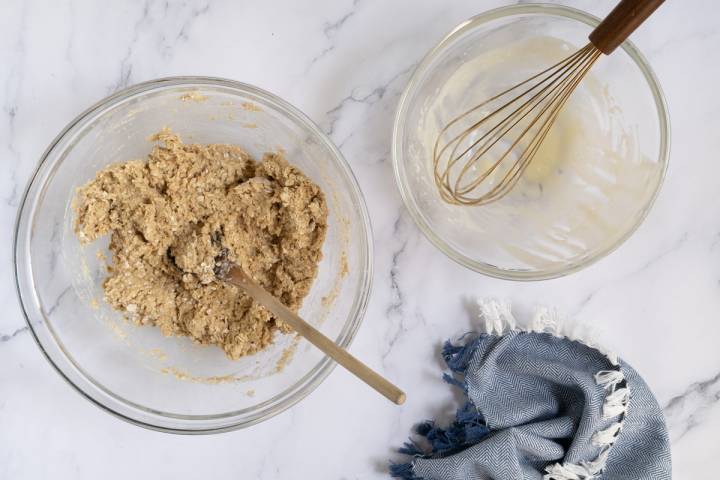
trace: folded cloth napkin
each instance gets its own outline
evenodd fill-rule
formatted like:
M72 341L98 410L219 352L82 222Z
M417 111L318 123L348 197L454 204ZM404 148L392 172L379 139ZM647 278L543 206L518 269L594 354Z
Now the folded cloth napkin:
M402 479L451 480L582 480L591 479L614 480L662 480L671 478L671 462L668 436L662 412L648 386L630 366L613 355L583 341L565 336L547 310L542 312L525 328L520 329L507 304L495 301L480 301L481 314L486 326L484 333L466 335L458 344L446 343L442 353L453 375L445 375L447 381L460 387L467 396L467 403L458 410L454 422L444 429L431 422L424 422L417 427L417 432L429 446L410 440L400 452L414 457L409 463L391 464L391 475Z

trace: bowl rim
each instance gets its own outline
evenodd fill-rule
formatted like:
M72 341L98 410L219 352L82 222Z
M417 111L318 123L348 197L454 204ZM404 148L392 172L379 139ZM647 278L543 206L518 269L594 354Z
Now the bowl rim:
M337 146L308 116L288 102L267 91L246 83L224 78L204 76L172 76L141 82L114 93L98 101L71 120L49 144L30 176L20 200L15 220L13 244L13 262L16 291L22 312L34 340L49 363L70 386L93 404L116 417L138 426L157 431L180 434L206 434L230 431L250 426L272 417L295 405L319 386L335 368L336 363L326 355L311 369L288 388L261 403L241 410L209 415L187 415L168 414L133 403L111 392L77 367L51 333L53 327L47 324L33 299L37 298L29 255L24 255L23 246L29 239L29 230L40 191L50 178L39 176L53 166L46 163L48 159L59 147L61 153L68 145L61 144L85 128L101 113L132 97L170 88L195 87L221 87L239 94L254 96L268 103L285 116L308 130L330 151L350 188L350 194L361 218L361 227L365 237L360 242L362 249L362 270L359 288L344 324L335 342L344 348L349 347L357 332L366 312L372 288L373 270L373 242L372 227L365 199L355 175ZM47 345L40 339L49 333L54 342ZM70 378L75 374L84 382L81 386ZM133 412L140 413L138 417L130 416ZM32 317L39 317L41 321L33 321ZM172 425L182 421L182 426Z
M456 250L438 234L432 228L425 220L415 202L406 178L403 163L402 139L404 132L404 119L409 108L410 99L420 79L445 48L459 36L476 27L491 21L513 16L530 14L556 16L578 21L592 27L598 26L601 19L584 11L566 6L544 3L533 3L507 6L490 10L472 17L459 24L443 37L422 59L414 71L398 103L393 130L392 159L395 181L405 206L416 224L431 243L452 260L465 267L488 276L504 280L525 281L547 280L562 277L578 271L593 264L616 250L632 236L644 221L656 200L665 178L668 167L671 141L670 120L667 103L658 79L645 57L629 39L620 46L630 57L642 73L653 96L658 117L660 142L658 160L662 167L659 180L649 200L638 217L634 225L609 246L594 255L576 262L555 268L541 271L531 271L504 269L485 262L472 259Z

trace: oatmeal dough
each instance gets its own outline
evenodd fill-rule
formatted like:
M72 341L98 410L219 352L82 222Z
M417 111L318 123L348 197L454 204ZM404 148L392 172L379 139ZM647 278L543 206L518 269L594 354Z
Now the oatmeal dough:
M319 187L286 161L281 154L266 153L259 164L238 146L218 144L207 145L185 144L167 129L151 138L158 142L146 160L135 160L109 166L78 191L75 229L81 243L88 243L106 234L111 234L110 248L112 261L103 285L107 302L138 324L158 326L165 335L185 335L200 343L219 345L232 360L256 352L269 344L276 330L287 330L272 315L237 288L216 280L213 272L216 257L224 253L291 309L297 311L310 288L316 274L327 227L327 205Z

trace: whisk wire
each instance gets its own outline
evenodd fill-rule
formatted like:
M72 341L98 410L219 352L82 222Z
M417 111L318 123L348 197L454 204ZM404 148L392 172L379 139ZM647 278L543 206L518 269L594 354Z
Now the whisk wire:
M494 127L476 141L457 158L458 160L468 153L470 149L475 147L483 141L483 146L471 156L458 176L454 187L458 194L462 194L473 189L499 166L525 135L534 125L539 117L543 114L545 109L539 115L522 133L505 153L496 161L494 165L483 174L464 188L459 187L468 170L479 157L485 154L503 137L530 114L533 108L540 104L548 97L565 84L566 77L562 77L563 73L572 68L580 61L581 56L577 55L561 69L551 74L542 81L553 79L518 108L507 116ZM541 83L521 93L517 98L521 98L528 93L542 85ZM471 132L466 131L460 142ZM454 162L448 166L453 167ZM497 110L503 110L505 106ZM558 85L555 84L562 79Z
M585 75L592 65L593 61L589 61L574 79L569 89L563 91L559 99L542 125L538 134L533 139L520 165L514 172L512 177L503 179L506 181L500 183L502 190L496 190L489 192L485 201L479 204L488 203L502 197L515 185L539 148L550 130L554 122L573 90Z
M455 185L455 191L461 195L474 189L492 173L514 149L524 136L534 125L550 104L543 109L537 117L528 126L510 147L494 164L472 182L461 188L460 184L468 170L472 167L474 162L489 151L496 143L530 114L535 106L540 105L544 100L566 84L569 77L556 76L552 81L506 117L499 123L476 141L457 158L459 159L485 139L481 147L468 160L458 176ZM559 73L561 74L581 61L580 57L571 64L563 68ZM529 89L517 98L521 98L533 89ZM470 131L466 131L465 135L469 135ZM447 166L452 166L455 162ZM555 85L561 79L560 83Z
M592 59L589 57L583 61L581 66L576 72L574 76L566 77L543 98L554 95L550 102L546 104L532 121L504 154L503 158L507 156L517 145L525 135L529 131L542 119L538 132L529 143L527 148L521 155L518 162L514 163L500 182L485 195L486 199L484 203L495 200L512 188L519 179L522 173L527 167L547 134L560 111L576 86L592 65ZM455 189L465 199L465 194L473 189ZM549 115L545 116L548 111Z
M440 192L443 197L448 201L452 201L452 194L448 195L447 192L452 193L452 189L449 183L448 175L454 166L473 146L473 144L461 154L457 156L457 150L470 132L477 128L511 103L510 101L497 110L454 137L438 153L438 146L443 136L453 125L461 120L466 116L493 101L545 74L549 72L548 78L544 78L541 82L522 93L520 97L537 88L546 80L557 74L557 72L551 72L552 68L565 66L578 56L583 52L576 52L576 54L560 61L555 65L537 74L523 82L500 93L479 105L474 107L447 124L439 136L435 144L433 158L435 159L434 172L436 183L442 186ZM442 158L447 148L453 147L449 157L451 159L445 170L445 175L441 177L438 171L439 163L438 159ZM499 163L498 161L487 173L486 177L493 172Z
M502 198L517 182L530 163L571 94L602 53L592 44L588 45L539 73L475 106L447 123L437 137L433 151L433 167L435 181L442 199L450 203L469 205L483 205ZM523 87L527 87L521 92L478 120L444 143L444 139L453 127L484 107ZM498 158L472 178L466 178L472 173L479 162L504 138L517 129L519 134L507 142L509 146ZM468 194L474 191L504 164L512 153L521 149L513 162L503 173L499 181L486 191L473 196ZM487 123L500 117L502 111L514 108L496 123ZM469 138L482 129L482 134L476 139ZM523 141L530 132L533 136L527 141Z
M434 158L439 158L447 148L454 144L457 146L457 142L461 142L466 137L468 133L477 128L516 101L517 98L521 98L544 83L547 80L563 72L565 70L555 70L575 61L579 57L583 55L589 46L586 47L567 57L554 65L518 84L494 96L482 103L461 114L447 124L439 134L435 144L434 153ZM453 125L462 120L470 114L490 103L527 84L533 80L544 75L548 73L547 77L524 92L481 119L447 142L445 146L438 153L437 148L443 136ZM454 159L457 153L455 147L449 156ZM460 158L468 152L472 147L460 154Z

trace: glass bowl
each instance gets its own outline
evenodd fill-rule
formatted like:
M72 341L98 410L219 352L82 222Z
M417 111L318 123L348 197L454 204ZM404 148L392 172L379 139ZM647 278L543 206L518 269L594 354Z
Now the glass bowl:
M223 79L179 76L138 84L101 101L70 122L45 152L22 200L16 226L15 255L17 286L23 310L38 345L56 370L87 399L120 418L145 427L176 433L209 433L248 426L268 418L292 406L318 386L336 364L304 340L292 335L278 335L273 346L260 353L231 362L218 347L196 345L186 338L163 337L157 328L134 326L103 302L102 287L107 240L81 247L73 231L74 214L71 205L77 187L92 179L97 171L110 163L145 157L152 146L147 138L166 125L188 142L237 144L259 159L263 152L284 149L288 158L325 191L329 212L329 225L318 275L299 313L344 348L348 346L359 327L368 300L372 275L372 248L369 218L358 184L338 149L306 116L280 98L249 85Z
M651 208L665 175L669 151L669 121L666 104L656 78L643 56L629 41L611 55L601 57L567 103L537 155L514 189L499 201L483 206L458 206L442 201L432 175L432 148L442 126L474 105L546 68L588 43L588 35L600 20L575 9L550 5L519 5L493 10L472 18L456 27L420 62L400 100L394 125L393 160L396 181L406 206L423 233L450 258L471 269L495 277L517 280L534 280L558 277L582 269L615 249L634 232Z

